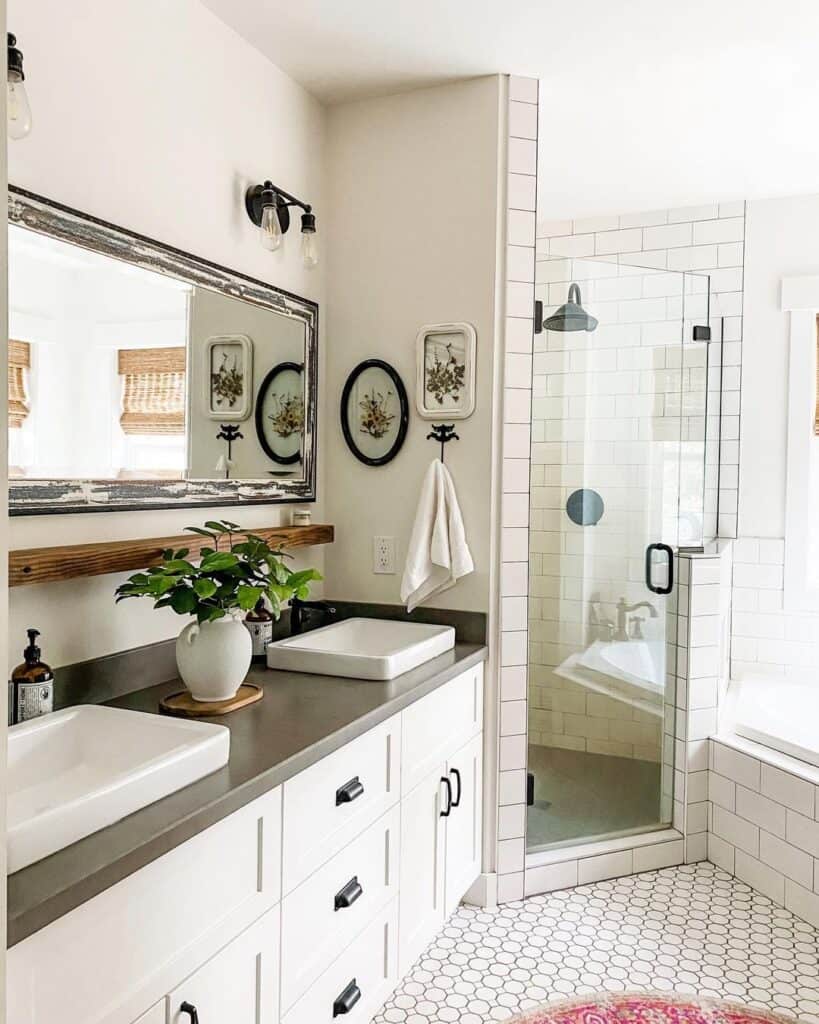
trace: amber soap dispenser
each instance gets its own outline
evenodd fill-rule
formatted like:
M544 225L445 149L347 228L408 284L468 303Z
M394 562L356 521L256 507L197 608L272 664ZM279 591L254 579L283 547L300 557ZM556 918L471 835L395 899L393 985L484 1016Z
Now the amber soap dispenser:
M53 672L50 666L40 659L41 651L36 641L40 634L36 628L27 629L29 644L24 651L24 661L13 670L11 678L13 715L14 724L30 720L53 711Z

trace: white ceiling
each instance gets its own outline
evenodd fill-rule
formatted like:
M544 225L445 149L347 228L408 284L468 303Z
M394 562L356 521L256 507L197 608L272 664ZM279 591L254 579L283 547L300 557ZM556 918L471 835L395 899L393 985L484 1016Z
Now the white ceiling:
M286 4L262 0L201 0L210 9L323 102L333 104L487 73L508 72L542 79L540 171L543 215L559 217L642 209L706 201L819 191L819 2L815 0L647 0L459 0L293 0Z

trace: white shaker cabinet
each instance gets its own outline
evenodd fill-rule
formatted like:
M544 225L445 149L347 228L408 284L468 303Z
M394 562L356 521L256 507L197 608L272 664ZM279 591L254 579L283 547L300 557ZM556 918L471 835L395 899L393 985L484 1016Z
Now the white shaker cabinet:
M158 1003L150 1010L138 1018L133 1024L167 1024L166 1009L166 1000L163 999L160 1003Z
M444 897L444 915L447 919L455 910L465 894L479 876L481 869L483 735L479 734L448 760L447 772L452 790L452 806L446 821L446 849Z
M168 1018L169 1024L264 1024L277 1024L278 1013L279 909L274 908L185 980L168 997Z
M482 733L478 732L469 742L454 752L402 799L400 895L399 972L405 974L480 874L482 819ZM457 728L454 734L460 739L463 733Z
M330 1024L342 1014L346 1024L367 1024L480 874L483 669L479 664L464 671L239 810L15 945L7 955L7 1015L14 1024L263 1024Z
M429 939L440 928L444 919L445 839L441 816L443 764L428 775L402 802L399 902L399 973L404 974L424 949Z

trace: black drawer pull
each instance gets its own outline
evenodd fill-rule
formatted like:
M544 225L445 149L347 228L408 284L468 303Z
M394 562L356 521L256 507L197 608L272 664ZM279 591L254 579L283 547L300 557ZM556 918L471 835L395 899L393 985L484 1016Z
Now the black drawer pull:
M462 790L461 772L456 768L450 769L450 774L454 776L457 786L457 794L452 801L452 807L456 808L461 804Z
M336 806L351 802L363 795L364 791L364 787L357 775L336 790Z
M452 787L451 782L448 776L441 778L441 782L444 784L446 791L446 806L441 809L440 813L440 817L448 817L451 812L453 804L452 797Z
M183 1002L180 1006L180 1012L189 1015L191 1024L199 1024L198 1012L196 1007L194 1005L187 1002Z
M350 907L363 895L363 889L356 875L334 895L334 910L336 911Z
M333 1006L333 1017L349 1013L360 999L362 994L360 989L357 985L355 977L353 978L345 989L335 1000Z

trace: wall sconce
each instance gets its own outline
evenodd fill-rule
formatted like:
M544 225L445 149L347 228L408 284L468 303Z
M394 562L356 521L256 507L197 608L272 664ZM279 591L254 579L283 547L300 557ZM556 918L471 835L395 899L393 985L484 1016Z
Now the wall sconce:
M30 133L32 125L31 109L24 83L25 77L23 69L23 55L16 45L16 37L10 31L7 35L7 112L8 134L13 140L22 139Z
M316 219L311 206L274 185L269 180L261 184L249 187L246 192L245 201L246 210L250 219L260 230L260 243L266 250L275 251L281 247L284 235L290 227L289 207L299 207L303 212L301 216L302 256L305 267L315 267L318 262L318 253L316 241Z

